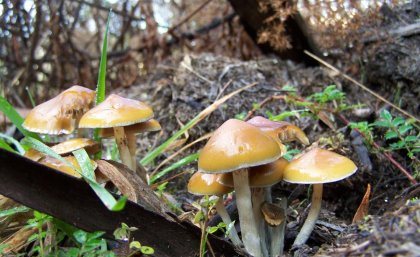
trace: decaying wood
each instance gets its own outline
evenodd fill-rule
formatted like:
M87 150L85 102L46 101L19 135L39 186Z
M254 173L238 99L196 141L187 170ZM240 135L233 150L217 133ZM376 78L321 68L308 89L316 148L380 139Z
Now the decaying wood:
M198 256L200 241L200 229L188 222L174 222L157 213L149 211L132 202L128 201L124 210L117 212L109 211L85 182L52 169L10 152L0 149L0 178L0 193L25 205L58 218L77 227L89 231L95 231L100 230L105 231L108 238L113 238L112 233L122 222L139 229L132 233L133 237L144 245L148 245L154 248L156 256L170 257L175 256ZM231 244L209 234L209 241L217 256L240 256Z

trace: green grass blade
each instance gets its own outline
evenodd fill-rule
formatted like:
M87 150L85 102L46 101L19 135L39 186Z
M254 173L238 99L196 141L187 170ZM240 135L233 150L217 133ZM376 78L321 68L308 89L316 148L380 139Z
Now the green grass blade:
M25 90L26 90L31 103L32 107L35 107L36 105L36 104L33 98L32 94L27 86L26 88L25 86Z
M2 133L0 133L0 138L2 138L6 140L7 141L11 142L16 148L19 153L19 154L23 155L25 152L25 151L21 144L15 139L14 138L9 136ZM4 148L7 150L9 149ZM13 149L12 150L15 152Z
M4 97L0 96L0 111L4 113L8 118L17 128L25 137L29 136L38 139L40 138L34 133L28 131L24 128L23 128L22 124L24 120L21 116L15 109Z
M36 139L29 137L25 137L20 143L25 144L34 149L47 155L59 160L63 162L74 170L82 175L80 171L73 165L68 161L58 154L53 150L49 147L40 141Z
M109 210L118 211L123 209L125 205L127 198L122 197L117 201L107 190L98 184L95 180L94 170L89 157L87 153L84 149L80 149L72 152L77 160L81 168L81 173L84 178L104 204Z
M106 27L103 38L103 43L100 62L99 68L98 79L96 90L96 94L95 105L97 105L104 101L106 93L106 72L107 56L108 38L109 24L112 11L110 11L108 15L108 17ZM95 141L99 142L100 140L99 133L99 129L94 129L93 137ZM101 153L94 157L96 157L100 158Z
M140 162L144 166L150 163L159 155L173 142L182 135L188 130L193 127L202 120L215 110L221 105L229 99L235 95L253 86L257 85L257 83L253 83L237 90L221 98L206 108L195 117L191 120L179 130L171 137L159 146L147 154Z
M10 145L4 141L5 140L0 139L0 148L4 149L11 152L18 153L11 147L10 146Z
M13 215L30 211L31 209L27 207L23 206L18 206L20 207L16 207L4 210L0 210L0 218L2 218Z
M149 184L151 184L155 183L158 179L167 174L173 170L197 160L199 155L199 153L196 153L189 155L180 160L176 162L159 172L155 175L150 178Z

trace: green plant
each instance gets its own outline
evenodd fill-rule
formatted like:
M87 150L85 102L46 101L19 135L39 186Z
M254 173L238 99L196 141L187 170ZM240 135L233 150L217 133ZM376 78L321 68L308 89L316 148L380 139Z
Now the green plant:
M364 136L364 140L369 146L373 144L374 138L373 129L374 125L367 122L368 121L363 121L361 122L350 122L349 125L351 129L356 129L360 131Z
M416 154L420 152L420 133L416 132L412 124L415 121L411 120L406 120L401 117L392 117L389 111L383 110L380 114L380 119L372 124L378 128L383 128L386 130L384 136L387 141L390 140L397 141L388 144L387 149L392 151L404 149L407 151L407 156L412 159L414 159Z
M137 253L141 253L146 255L150 255L155 253L153 248L148 246L144 246L138 241L131 241L131 235L130 237L131 232L138 230L136 227L129 227L126 223L122 223L120 228L116 229L113 234L116 239L125 241L130 241L129 248L135 250L128 255L131 256Z

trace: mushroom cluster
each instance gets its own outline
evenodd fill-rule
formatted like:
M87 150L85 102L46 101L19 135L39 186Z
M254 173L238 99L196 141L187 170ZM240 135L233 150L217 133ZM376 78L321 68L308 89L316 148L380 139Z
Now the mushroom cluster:
M159 122L153 119L153 110L147 105L139 101L125 98L112 94L108 97L100 104L92 108L95 96L95 91L79 86L72 86L55 97L37 106L30 111L22 126L29 131L37 133L52 135L70 134L78 128L101 128L100 134L103 138L108 137L115 137L122 162L133 171L137 171L136 150L136 134L144 132L157 131L161 129ZM99 144L90 139L84 138L74 138L56 145L52 146L52 150L61 155L67 155L73 151L84 147L89 154L94 154L100 150ZM53 162L41 153L34 150L30 150L24 155L33 160L38 161L47 165ZM145 181L146 177L145 170L140 168L139 174Z
M304 132L299 128L287 122L277 122L258 116L246 122L233 119L231 119L222 124L213 134L200 153L198 161L198 171L191 177L188 187L190 193L202 195L215 195L219 196L216 208L225 223L230 223L230 218L225 212L222 199L224 194L235 190L242 242L239 238L236 231L230 231L230 238L237 247L242 245L249 254L259 257L264 256L278 256L282 254L286 216L285 212L286 206L273 203L271 196L271 186L281 181L296 183L314 184L313 202L309 216L295 242L294 246L299 246L305 243L312 230L319 212L322 192L322 183L333 182L347 177L354 173L356 169L354 163L345 157L322 149L315 149L290 162L280 157L285 153L284 143L295 141L308 145L309 141ZM326 159L327 161L320 162L320 158Z

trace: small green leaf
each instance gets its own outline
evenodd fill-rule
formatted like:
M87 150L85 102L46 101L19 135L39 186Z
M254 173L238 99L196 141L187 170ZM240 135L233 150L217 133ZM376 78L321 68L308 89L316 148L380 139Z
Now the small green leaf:
M400 140L400 141L390 144L390 147L395 150L398 149L400 149L404 147L405 143L404 141Z
M140 242L138 241L132 241L131 243L130 241L129 248L132 249L140 249L142 247Z
M73 236L76 241L81 244L84 244L86 242L87 238L87 233L85 231L81 230L77 230L77 231L73 233Z
M389 111L385 109L386 110L384 110L380 113L380 117L381 117L387 121L391 122L392 120L392 116Z
M373 124L378 127L384 127L388 128L391 127L392 124L389 122L384 120L380 120L373 123Z
M398 128L399 133L403 135L413 128L411 125L403 125Z
M211 226L207 228L207 232L210 234L212 234L216 232L219 228L216 226Z
M398 133L394 131L387 131L385 134L385 139L389 139L396 138L398 137Z
M197 212L194 218L194 223L198 223L202 220L204 219L204 215L202 211L198 211L200 212Z
M392 122L393 126L397 127L398 126L404 123L405 123L405 122L404 118L400 117L396 117Z
M247 112L242 112L238 114L237 114L233 117L236 117L234 118L240 120L244 120L247 114Z
M149 255L154 254L154 249L152 247L146 246L142 246L140 249L140 251L144 254Z
M404 141L407 142L415 142L419 140L419 139L418 137L413 135L408 135L410 136L405 137Z

